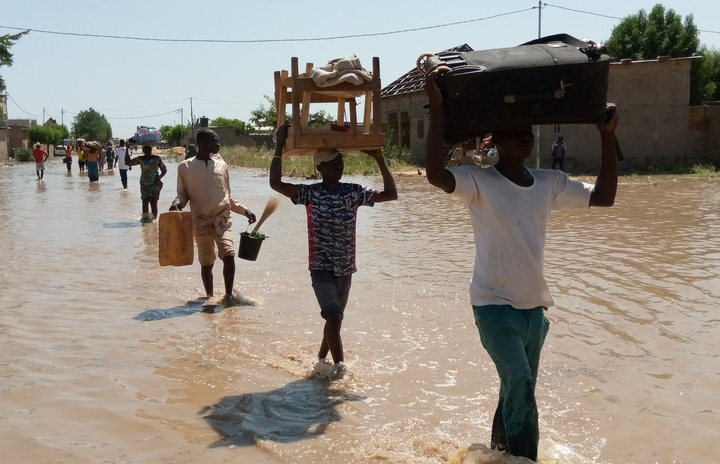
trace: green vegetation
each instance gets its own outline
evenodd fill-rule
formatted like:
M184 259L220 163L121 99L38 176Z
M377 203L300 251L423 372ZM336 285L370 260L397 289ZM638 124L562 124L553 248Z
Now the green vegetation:
M720 173L714 165L710 164L697 164L692 167L691 172L695 175L699 177L716 177L720 178Z
M257 147L221 146L220 154L229 165L251 168L262 169L268 171L275 151L265 146ZM283 176L301 178L308 177L316 174L312 156L291 156L283 158ZM345 175L372 175L379 174L379 169L375 160L365 154L351 154L345 158ZM417 166L404 161L392 158L386 155L387 163L392 171L416 170ZM184 155L177 153L173 155L179 160L184 159Z
M412 161L411 152L409 148L399 147L395 141L396 139L392 131L386 136L386 145L382 150L387 160L394 160L414 167L414 163Z
M21 162L27 162L33 159L31 150L21 148L20 149L16 149L15 154L15 160Z
M5 66L11 66L13 63L13 56L9 50L23 35L28 34L29 31L24 31L19 33L10 35L4 35L0 36L0 67ZM0 75L0 93L4 92L6 88L5 82Z
M96 140L104 143L112 138L112 130L111 126L105 117L92 108L87 110L81 111L76 116L72 125L72 131L76 138L83 138L86 140Z
M268 104L267 106L261 103L259 107L251 111L250 123L251 122L257 127L277 127L277 110L275 100L264 94L264 98ZM288 123L292 120L292 116L286 112L285 118Z
M33 144L37 142L48 145L57 145L61 144L62 140L71 137L68 128L64 125L52 124L54 125L42 126L31 126L28 130L28 135L30 143Z
M233 126L235 135L239 136L244 135L248 135L252 133L255 129L253 126L241 120L237 119L231 119L223 117L218 117L210 121L210 126Z
M263 233L255 231L254 231L250 233L249 234L250 237L262 240L263 240L268 237Z
M264 95L267 105L262 104L256 109L251 111L250 121L258 127L277 127L277 110L274 98ZM328 122L334 122L335 118L325 111L321 110L309 115L308 122L308 126L313 127L321 127ZM286 112L285 119L285 124L292 124L292 115Z
M642 8L637 14L624 18L614 29L606 44L611 55L617 60L628 58L635 60L649 60L656 59L660 56L669 56L673 58L696 56L703 56L703 59L692 62L691 75L690 105L700 105L720 98L720 52L700 44L697 28L692 13L684 18L671 9L666 10L661 4L656 4L649 14Z
M162 137L168 144L173 145L179 144L186 135L187 134L187 130L185 126L181 124L176 124L178 125L172 126L164 125L160 127L159 132L161 133Z

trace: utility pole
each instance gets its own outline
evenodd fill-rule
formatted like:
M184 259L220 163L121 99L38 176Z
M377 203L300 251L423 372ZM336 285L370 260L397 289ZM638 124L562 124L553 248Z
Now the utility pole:
M541 140L541 127L539 123L536 127L536 168L539 169L540 167L540 162ZM541 38L541 26L542 14L541 16L542 8L542 4L541 0L538 0L538 39Z
M541 1L538 1L538 38L542 37L541 36L541 21L542 17L541 13L542 9L542 5Z
M194 118L193 114L192 97L190 97L190 101L191 119L190 118L191 136L194 141L195 136L194 133Z
M65 109L61 108L61 124L64 125L64 110Z
M186 126L184 122L183 112L183 108L181 108L176 110L176 113L180 113L181 120L180 125L184 128L186 128ZM182 143L185 144L186 144L187 135L187 131L186 129L182 138Z

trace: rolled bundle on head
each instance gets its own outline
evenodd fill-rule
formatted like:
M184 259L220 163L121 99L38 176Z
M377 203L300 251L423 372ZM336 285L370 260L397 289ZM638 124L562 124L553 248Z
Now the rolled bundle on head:
M83 148L87 151L99 152L101 151L103 147L101 143L97 141L87 141L89 142L85 142Z

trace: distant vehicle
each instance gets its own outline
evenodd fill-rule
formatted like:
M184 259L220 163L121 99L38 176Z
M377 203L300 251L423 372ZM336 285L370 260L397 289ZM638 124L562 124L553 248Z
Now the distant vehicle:
M160 143L162 136L160 132L153 127L143 126L138 126L135 135L130 139L134 139L134 143L141 144L153 144Z
M65 146L61 145L58 145L54 147L54 156L65 156Z

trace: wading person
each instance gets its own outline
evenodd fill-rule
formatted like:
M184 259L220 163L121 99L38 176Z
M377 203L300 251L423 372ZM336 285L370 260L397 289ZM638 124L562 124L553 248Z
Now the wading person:
M213 130L201 129L197 135L198 155L179 164L177 176L177 197L173 202L169 210L182 210L189 202L193 220L194 234L198 249L198 257L201 267L201 276L207 297L214 297L212 268L218 255L223 262L223 273L225 288L225 304L231 303L235 272L234 249L231 212L244 215L250 224L256 221L256 216L231 195L228 167L219 154L219 138Z
M64 148L65 152L65 156L64 160L63 160L66 165L68 173L69 172L71 172L72 158L72 150L71 146L67 145Z
M119 168L121 182L124 189L127 189L127 175L129 169L130 171L131 166L126 165L125 161L126 159L126 154L130 154L127 146L126 145L125 140L120 140L118 146L115 151L115 162L114 166Z
M104 171L107 155L105 146L103 145L100 150L99 160L98 163L99 171Z
M196 156L197 154L197 146L194 144L190 144L187 148L185 158L186 160Z
M99 168L100 154L103 147L99 142L92 141L84 144L84 156L87 167L88 177L90 182L99 182Z
M270 187L289 198L296 204L306 206L308 222L309 266L311 280L321 311L321 316L325 321L323 336L318 355L320 362L324 362L329 350L335 365L333 375L342 376L344 369L344 354L340 332L351 285L353 273L357 271L355 260L356 242L356 211L359 206L372 206L376 203L398 199L395 183L380 149L367 152L378 164L383 180L383 192L356 184L340 182L344 168L343 155L336 149L320 149L314 156L314 163L322 177L322 182L307 185L282 182L282 151L287 135L287 125L278 128L276 149L270 170Z
M140 186L143 213L142 222L150 222L158 216L158 207L157 205L163 185L161 179L167 173L167 169L164 163L160 157L152 154L152 146L148 145L142 145L143 156L138 157L131 159L130 154L126 152L125 159L126 166L134 166L138 165L141 167ZM148 206L150 206L152 214L148 213Z
M494 417L491 438L491 448L536 460L539 439L538 418L535 389L541 349L550 326L542 309L555 304L543 276L543 251L549 211L560 209L586 209L592 206L613 206L617 187L617 167L614 135L617 122L617 111L613 105L608 105L605 119L599 126L602 156L600 171L594 186L570 180L563 171L525 168L524 162L532 153L534 136L530 125L495 131L492 136L499 160L495 165L484 169L478 166L463 166L445 169L442 144L443 122L442 96L435 82L436 70L431 70L426 77L425 87L430 103L430 122L427 141L427 179L433 185L467 203L475 238L476 251L473 275L470 287L470 300L481 341L494 363L500 378L499 402Z
M33 150L33 156L35 160L37 177L37 180L42 180L44 176L45 162L49 156L45 150L41 148L41 143L37 142Z
M107 169L109 170L113 169L115 155L114 152L112 142L108 142L105 149L106 153L107 161Z
M553 143L552 148L552 153L551 155L553 159L551 169L555 169L556 165L560 164L559 165L561 171L564 171L564 159L566 152L566 145L564 141L562 136L559 136L557 140Z
M84 147L84 142L79 142L77 145L76 150L78 154L78 158L79 170L81 172L85 172L86 162L84 156L85 152Z

